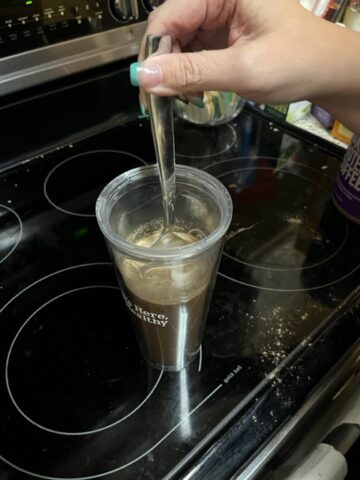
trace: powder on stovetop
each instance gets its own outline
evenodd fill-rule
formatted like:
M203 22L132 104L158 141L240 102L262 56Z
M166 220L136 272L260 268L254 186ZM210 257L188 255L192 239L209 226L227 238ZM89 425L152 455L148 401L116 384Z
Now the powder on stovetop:
M287 356L287 352L285 348L286 345L286 341L292 333L288 326L284 321L282 315L282 310L280 306L274 306L267 317L263 316L260 317L264 327L263 335L270 340L262 345L260 353L262 364L269 360L275 366L279 364Z

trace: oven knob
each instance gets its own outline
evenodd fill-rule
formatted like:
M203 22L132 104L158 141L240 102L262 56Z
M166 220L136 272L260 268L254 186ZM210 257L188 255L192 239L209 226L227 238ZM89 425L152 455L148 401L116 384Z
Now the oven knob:
M112 8L112 12L116 19L120 21L124 21L124 22L133 20L138 18L139 14L137 0L112 0L110 3Z

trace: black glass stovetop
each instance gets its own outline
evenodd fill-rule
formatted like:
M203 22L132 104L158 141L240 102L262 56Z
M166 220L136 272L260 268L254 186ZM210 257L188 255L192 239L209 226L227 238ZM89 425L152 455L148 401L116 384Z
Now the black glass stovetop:
M155 161L147 119L130 122L6 169L0 177L0 307L0 478L8 480L41 479L166 479L185 478L180 472L189 472L187 478L222 478L197 474L193 466L223 441L236 420L243 429L243 459L247 459L282 420L280 409L291 413L297 406L297 388L314 384L316 376L312 369L291 372L293 358L305 352L312 352L312 366L322 363L312 348L320 334L343 311L343 322L334 345L353 341L359 334L358 311L354 305L360 270L360 228L346 220L333 206L330 195L340 159L281 131L276 125L244 111L235 122L215 128L198 127L176 120L177 162L200 167L220 179L228 188L234 203L234 216L227 237L201 351L194 364L179 373L166 373L148 366L140 356L130 322L94 212L95 200L106 183L128 169ZM280 372L287 372L293 383L291 396L281 389ZM256 413L266 391L267 420Z

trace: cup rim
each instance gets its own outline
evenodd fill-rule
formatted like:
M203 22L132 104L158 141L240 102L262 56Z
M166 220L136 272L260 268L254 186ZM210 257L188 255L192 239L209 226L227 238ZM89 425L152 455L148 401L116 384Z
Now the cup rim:
M158 177L158 164L152 164L134 168L123 173L111 180L103 189L97 199L95 210L98 224L105 238L120 251L132 257L155 261L157 260L168 261L190 258L202 253L212 246L223 237L229 226L232 218L233 206L231 197L227 189L217 178L206 172L197 168L184 165L175 165L175 171L177 178L182 178L188 181L192 180L199 186L203 185L208 190L212 190L217 197L221 216L219 224L209 235L198 241L192 244L179 247L155 248L151 248L134 244L122 238L111 229L109 220L110 216L110 212L108 206L108 201L115 190L148 177L154 176Z

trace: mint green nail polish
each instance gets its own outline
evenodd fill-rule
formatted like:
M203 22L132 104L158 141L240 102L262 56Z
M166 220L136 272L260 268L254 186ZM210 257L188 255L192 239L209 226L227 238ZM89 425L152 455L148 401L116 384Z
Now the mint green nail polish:
M137 87L139 86L139 82L138 73L139 63L137 62L135 62L130 65L130 81L132 85Z

